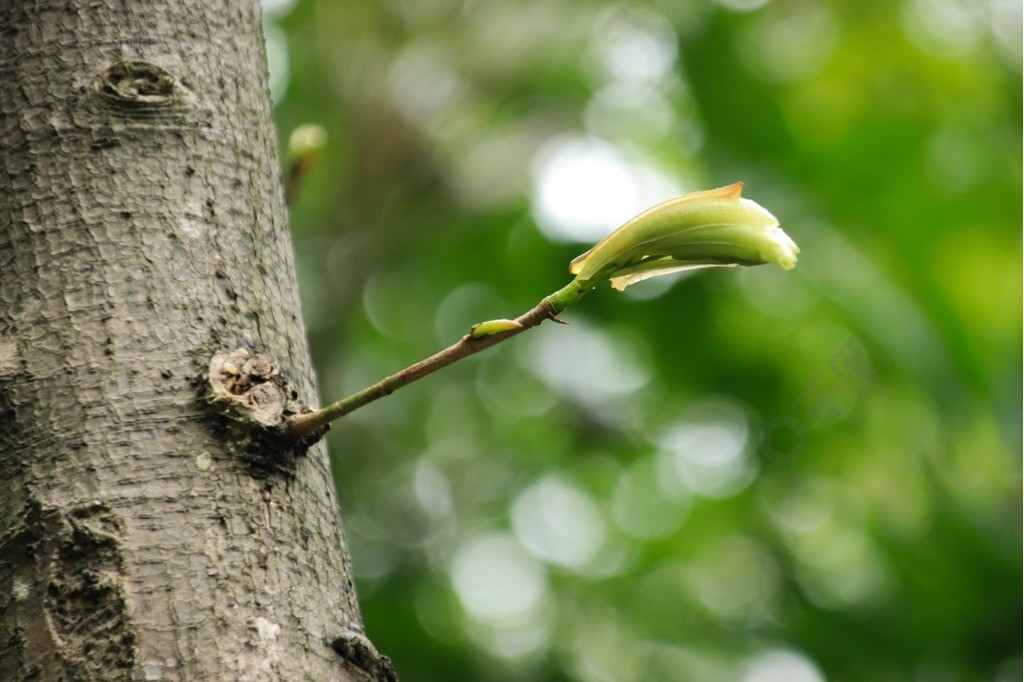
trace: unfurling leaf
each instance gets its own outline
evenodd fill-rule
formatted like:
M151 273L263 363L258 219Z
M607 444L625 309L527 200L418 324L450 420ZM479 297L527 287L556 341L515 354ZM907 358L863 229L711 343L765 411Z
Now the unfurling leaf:
M741 197L742 182L722 188L683 195L659 204L628 221L588 251L572 261L570 271L579 283L591 287L607 279L613 288L620 290L631 284L654 276L699 268L714 267L748 266L773 263L787 270L795 268L799 248L779 226L776 218L757 203Z

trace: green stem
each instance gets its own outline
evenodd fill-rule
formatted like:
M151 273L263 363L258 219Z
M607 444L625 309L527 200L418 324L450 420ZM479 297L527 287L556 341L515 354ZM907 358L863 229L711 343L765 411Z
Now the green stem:
M471 338L468 334L451 346L372 385L346 398L313 412L293 416L289 419L288 428L291 434L298 438L310 435L324 428L331 422L404 386L423 378L468 356L490 347L550 319L559 322L558 315L585 295L592 288L574 280L566 286L542 300L533 308L515 320L522 326L476 339Z

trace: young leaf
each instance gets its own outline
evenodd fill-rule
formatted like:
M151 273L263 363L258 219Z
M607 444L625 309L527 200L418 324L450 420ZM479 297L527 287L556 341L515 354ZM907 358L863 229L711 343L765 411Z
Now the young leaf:
M630 220L588 251L572 261L570 271L582 285L593 286L607 279L618 291L636 282L655 276L697 268L743 266L773 263L787 270L794 268L799 248L781 229L776 218L757 203L741 197L742 182L725 187L683 195L659 204Z

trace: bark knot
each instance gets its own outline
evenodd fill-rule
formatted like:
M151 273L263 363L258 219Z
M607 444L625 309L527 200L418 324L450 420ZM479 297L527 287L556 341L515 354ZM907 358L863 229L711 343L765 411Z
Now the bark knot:
M365 677L366 682L398 682L398 678L390 658L379 653L369 640L363 635L354 631L349 631L331 641L330 646L346 663L361 672Z
M136 635L131 626L125 596L124 542L125 526L121 517L104 502L97 500L64 506L45 503L31 496L7 533L0 537L0 555L13 574L12 599L5 606L15 612L13 622L28 624L0 647L7 657L0 669L11 673L17 665L18 679L35 679L37 675L53 679L103 679L126 679L137 658Z
M282 375L280 366L267 357L239 348L233 351L218 353L211 358L204 380L206 399L216 413L223 417L234 434L243 436L259 451L264 451L265 445L278 459L278 466L288 460L279 456L287 450L300 455L319 438L320 434L298 439L288 431L288 419L296 414L309 412L310 408L297 402L297 395Z
M237 419L251 422L260 427L276 427L282 425L287 416L298 412L299 408L280 373L280 367L262 355L251 355L244 349L240 348L228 353L215 354L210 362L208 377L212 400L232 411Z
M171 73L156 65L141 61L127 61L113 64L98 75L95 80L94 87L100 102L109 109L136 115L147 115L165 110L181 108L189 103L189 92Z

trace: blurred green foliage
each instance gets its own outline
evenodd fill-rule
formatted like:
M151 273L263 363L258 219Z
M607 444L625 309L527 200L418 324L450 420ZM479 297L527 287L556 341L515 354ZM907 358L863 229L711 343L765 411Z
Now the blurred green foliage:
M266 1L268 50L282 146L292 128L312 120L327 129L328 144L291 207L304 309L325 400L338 399L449 344L480 320L515 316L569 281L568 262L635 212L672 194L745 181L745 194L773 212L802 249L799 268L716 271L593 294L569 312L570 328L547 325L343 419L328 437L368 633L406 680L747 680L1020 680L1021 671L1021 9L1013 0L649 0Z

